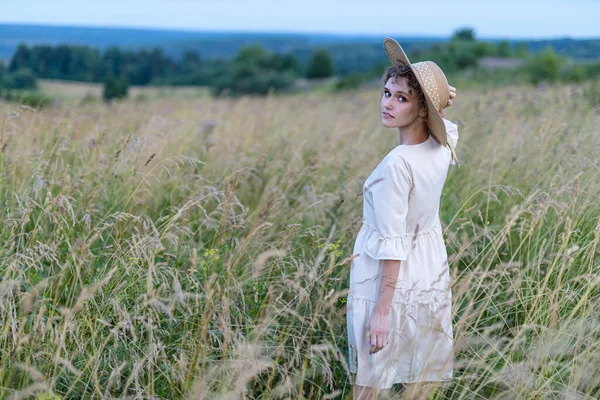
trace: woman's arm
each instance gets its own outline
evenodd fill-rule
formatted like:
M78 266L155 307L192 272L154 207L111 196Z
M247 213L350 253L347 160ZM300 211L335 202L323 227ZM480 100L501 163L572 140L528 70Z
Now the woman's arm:
M379 295L375 309L376 314L377 313L389 314L393 297L395 291L401 260L384 260L383 265L383 273L382 280L379 292Z
M371 188L373 200L377 230L369 236L365 245L365 251L372 259L383 261L381 281L378 298L367 326L367 332L371 346L371 353L379 351L388 343L389 321L390 311L402 260L408 260L412 238L406 231L406 218L408 210L408 203L413 184L412 173L406 160L399 156L384 167L382 173L383 181Z
M383 273L377 302L372 316L367 327L368 331L370 347L370 355L379 351L389 343L389 316L391 308L391 304L394 294L401 264L401 260L383 260Z

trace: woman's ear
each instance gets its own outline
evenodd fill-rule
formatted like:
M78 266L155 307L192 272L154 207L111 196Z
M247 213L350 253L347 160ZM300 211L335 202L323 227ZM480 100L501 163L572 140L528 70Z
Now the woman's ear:
M418 115L423 118L427 117L427 108L423 107L419 109L419 111Z

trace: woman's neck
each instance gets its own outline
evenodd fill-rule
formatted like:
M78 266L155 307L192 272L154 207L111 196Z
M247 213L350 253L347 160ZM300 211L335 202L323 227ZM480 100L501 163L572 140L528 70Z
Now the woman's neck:
M429 138L429 133L427 129L427 125L424 123L416 123L409 126L401 128L398 128L399 132L399 145L412 145L421 143L425 141Z

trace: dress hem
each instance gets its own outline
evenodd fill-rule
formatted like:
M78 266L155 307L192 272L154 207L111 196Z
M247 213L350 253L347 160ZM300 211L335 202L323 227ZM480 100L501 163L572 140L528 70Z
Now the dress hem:
M438 374L443 371L439 370L440 371L433 371L422 378L418 379L413 379L407 378L392 382L391 386L378 387L376 388L380 390L384 390L391 389L394 384L409 384L414 383L437 382L446 382L450 381L454 379L453 371L448 372L444 375L440 377ZM356 382L356 378L355 376L353 384L366 387L373 387L368 385ZM357 374L357 372L350 370L350 374Z

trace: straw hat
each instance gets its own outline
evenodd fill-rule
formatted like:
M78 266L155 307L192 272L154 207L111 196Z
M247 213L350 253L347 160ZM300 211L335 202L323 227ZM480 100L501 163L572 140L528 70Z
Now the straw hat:
M450 90L447 79L439 66L435 63L431 61L427 61L411 64L408 58L403 50L396 40L388 37L384 39L384 47L388 57L394 66L410 66L422 89L426 100L428 111L428 126L430 131L441 144L450 148L453 159L458 162L453 146L448 140L448 137L445 124L439 110L446 108L450 97Z

